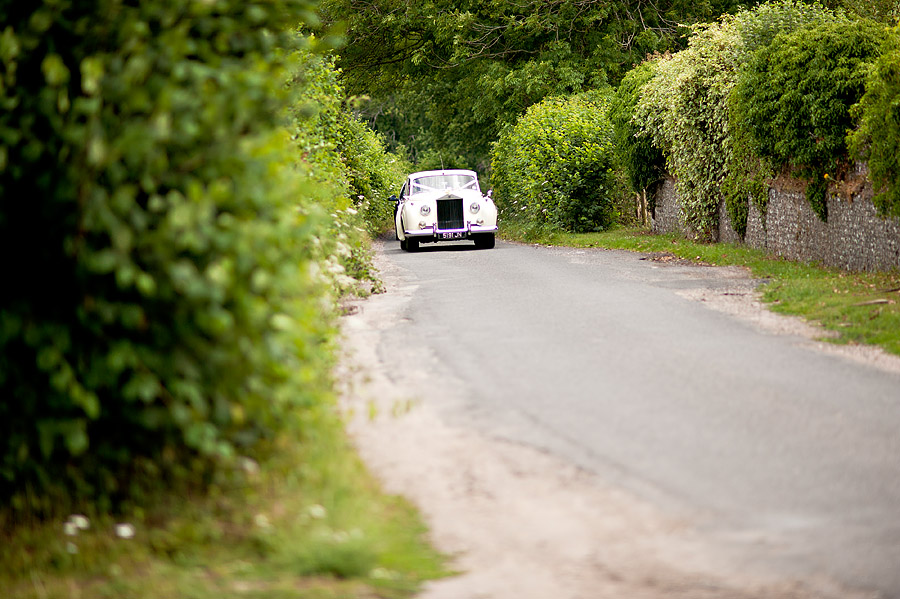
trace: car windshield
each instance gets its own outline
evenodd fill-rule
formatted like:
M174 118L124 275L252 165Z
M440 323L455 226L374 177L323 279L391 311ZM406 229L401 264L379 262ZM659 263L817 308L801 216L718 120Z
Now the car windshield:
M478 189L477 180L473 175L465 174L444 174L419 177L413 180L411 193L418 193L436 191L468 189Z

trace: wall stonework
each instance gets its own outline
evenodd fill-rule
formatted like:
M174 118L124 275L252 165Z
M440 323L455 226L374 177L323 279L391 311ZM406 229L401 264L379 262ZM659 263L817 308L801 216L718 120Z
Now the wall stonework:
M748 246L765 250L792 260L813 261L849 270L881 270L900 269L900 218L881 218L872 202L872 187L868 182L846 198L830 195L827 202L828 222L823 222L813 211L796 181L780 187L770 187L768 194L767 214L764 220L757 206L750 202L747 230L743 242ZM673 181L667 179L657 192L655 218L652 223L654 232L664 233L675 232L688 235L681 223L681 211ZM733 229L723 203L719 208L718 240L725 242L741 241Z
M652 220L652 230L656 233L664 233L677 232L688 235L688 231L684 228L681 205L678 200L673 179L666 177L658 187L655 194L655 207Z
M724 201L719 203L718 216L718 238L716 241L724 243L739 243L741 240L739 235L734 229L731 224L730 218Z

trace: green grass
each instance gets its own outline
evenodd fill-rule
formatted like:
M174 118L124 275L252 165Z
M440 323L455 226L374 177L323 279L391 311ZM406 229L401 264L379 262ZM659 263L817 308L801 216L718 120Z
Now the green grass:
M766 281L761 287L762 298L772 310L784 314L800 316L836 334L825 338L835 343L876 345L891 353L900 355L900 272L868 273L847 272L814 264L785 260L742 245L698 243L676 235L655 235L636 228L621 228L605 232L581 234L551 233L524 235L514 230L506 230L505 235L510 239L548 245L618 249L649 253L664 252L682 258L713 265L734 265L747 267L754 277Z
M240 475L202 495L163 498L152 510L134 510L130 515L86 514L91 526L70 537L64 531L64 518L48 522L0 522L0 588L6 598L193 598L396 599L410 597L424 581L447 575L443 558L426 542L425 529L416 511L401 498L384 494L368 473L345 438L341 422L331 407L324 407L309 424L306 441L284 440L277 458L256 470L253 464ZM120 538L114 531L118 523L132 524L134 538Z

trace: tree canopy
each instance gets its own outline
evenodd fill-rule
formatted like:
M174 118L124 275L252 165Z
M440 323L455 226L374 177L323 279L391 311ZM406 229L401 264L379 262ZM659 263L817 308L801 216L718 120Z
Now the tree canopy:
M371 97L363 114L395 144L407 145L415 159L438 150L446 160L463 160L474 166L485 166L491 143L529 107L550 96L565 95L613 85L649 54L680 49L689 24L708 21L743 4L736 0L664 0L652 3L646 0L502 0L454 2L439 0L412 3L405 0L324 0L321 10L326 23L346 23L347 44L340 53L339 64L345 75L349 93Z

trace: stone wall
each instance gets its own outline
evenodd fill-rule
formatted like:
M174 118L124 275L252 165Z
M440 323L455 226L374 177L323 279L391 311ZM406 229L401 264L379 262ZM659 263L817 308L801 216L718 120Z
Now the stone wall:
M900 218L880 218L872 202L872 189L869 183L859 184L858 189L838 195L830 195L827 201L828 223L823 222L812 210L800 185L795 181L785 181L769 189L767 214L765 220L751 201L746 234L743 242L752 247L766 250L775 255L798 261L813 261L849 270L886 270L900 268ZM674 186L674 181L667 179L660 186L655 197L656 207L652 225L654 232L677 232L689 236L693 236L681 223L681 209ZM730 225L730 220L723 204L719 208L719 227L716 240L726 242L739 242L740 238ZM865 177L863 171L856 176Z

